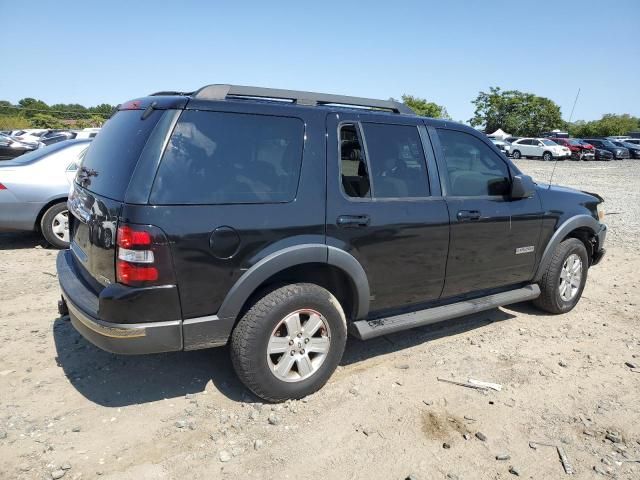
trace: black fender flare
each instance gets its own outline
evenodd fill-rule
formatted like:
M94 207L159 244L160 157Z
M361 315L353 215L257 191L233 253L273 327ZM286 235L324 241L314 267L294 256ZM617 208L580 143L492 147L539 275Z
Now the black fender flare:
M591 216L584 214L580 214L570 218L561 224L556 230L549 241L543 253L534 278L534 282L540 281L550 262L556 248L567 235L573 230L586 227L590 229L594 235L599 231L600 225L598 221Z
M346 251L323 244L301 244L279 250L265 257L243 273L233 286L225 298L217 314L217 318L226 320L237 319L244 305L249 298L264 281L276 274L288 268L305 263L327 263L340 269L349 277L356 291L356 319L364 318L368 314L369 306L369 284L364 270L358 261Z

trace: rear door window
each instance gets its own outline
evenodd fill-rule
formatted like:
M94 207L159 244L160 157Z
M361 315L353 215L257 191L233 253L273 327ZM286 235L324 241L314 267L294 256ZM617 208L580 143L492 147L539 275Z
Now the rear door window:
M76 178L76 182L93 193L116 200L122 200L141 152L151 132L165 111L155 110L146 119L142 119L142 110L125 110L118 112L106 122L99 135L92 142L85 156Z
M301 167L304 139L304 123L299 118L202 111L185 111L181 115L165 151L154 183L150 199L152 204L222 204L245 203L279 203L292 201L296 196Z
M362 123L363 127L373 182L373 193L375 198L417 198L430 196L426 167L426 162L418 129L414 126L371 123Z

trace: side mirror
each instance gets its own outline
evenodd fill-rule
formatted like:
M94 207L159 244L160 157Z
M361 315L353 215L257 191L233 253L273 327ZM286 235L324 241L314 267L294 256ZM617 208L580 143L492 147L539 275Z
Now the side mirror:
M529 198L533 196L535 192L535 184L530 176L521 174L513 176L512 180L511 191L511 199L520 199Z

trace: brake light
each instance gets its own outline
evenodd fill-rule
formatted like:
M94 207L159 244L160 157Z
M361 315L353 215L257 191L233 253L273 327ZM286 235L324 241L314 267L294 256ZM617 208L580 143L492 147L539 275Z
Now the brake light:
M117 281L124 284L131 285L138 282L149 282L158 280L159 276L158 268L146 266L138 266L126 261L118 260L117 265Z
M118 245L124 248L129 248L133 246L145 246L151 244L151 235L146 231L134 230L130 227L125 225L118 227L118 232L117 237L118 241Z
M136 100L132 101L126 102L120 105L118 109L121 110L136 110L140 109L141 105L141 101L139 100Z
M0 185L0 190L5 190L7 189L6 186L4 186L1 182Z
M141 286L175 284L175 280L168 241L163 231L157 227L150 225L122 224L118 226L116 242L117 248L116 257L116 278L119 283L130 286Z

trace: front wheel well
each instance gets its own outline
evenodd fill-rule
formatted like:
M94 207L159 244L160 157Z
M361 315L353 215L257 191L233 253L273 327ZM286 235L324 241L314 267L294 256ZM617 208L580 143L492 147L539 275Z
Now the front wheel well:
M40 232L41 230L40 226L42 218L46 211L54 205L60 203L67 203L67 197L62 197L60 198L54 199L50 201L45 205L41 209L38 214L35 221L34 230Z
M286 284L301 283L311 283L323 287L334 295L342 307L347 320L354 319L356 311L357 294L355 284L344 271L332 265L321 263L306 263L287 268L273 275L260 284L245 302L236 319L236 323L255 302L272 291Z
M582 227L574 230L567 234L563 240L570 238L574 238L580 240L584 245L587 251L588 256L591 262L595 251L595 246L596 238L594 232L588 228Z

